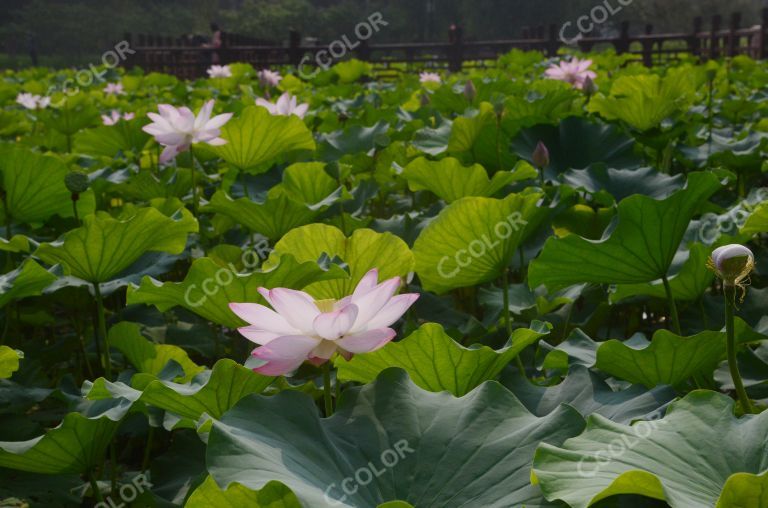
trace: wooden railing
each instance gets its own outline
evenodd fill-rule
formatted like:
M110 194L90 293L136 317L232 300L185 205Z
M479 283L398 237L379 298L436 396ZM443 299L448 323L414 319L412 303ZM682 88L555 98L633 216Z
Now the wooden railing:
M205 70L213 63L247 62L258 68L290 65L312 73L318 54L328 56L328 48L321 45L302 45L300 33L291 31L288 45L275 45L242 36L224 35L222 47L214 49L190 44L186 40L164 37L126 34L126 39L135 51L123 64L129 68L137 66L148 72L155 71L165 72L183 78L194 78L205 76ZM629 22L622 23L618 37L583 37L570 46L585 51L613 47L617 53L632 55L648 66L679 58L683 53L706 59L747 55L760 60L768 57L768 9L763 9L760 23L748 28L741 27L742 17L739 13L731 15L727 28L723 23L723 18L718 15L712 17L709 28L705 30L703 18L695 18L691 33L653 34L653 25L645 25L643 34L631 35ZM466 67L482 66L513 49L540 51L554 57L566 43L561 37L561 27L551 24L548 28L524 29L522 38L492 41L468 41L463 39L460 28L453 27L446 43L370 44L363 40L341 58L350 56L373 63L378 70L390 69L406 64L406 68L446 68L454 73Z

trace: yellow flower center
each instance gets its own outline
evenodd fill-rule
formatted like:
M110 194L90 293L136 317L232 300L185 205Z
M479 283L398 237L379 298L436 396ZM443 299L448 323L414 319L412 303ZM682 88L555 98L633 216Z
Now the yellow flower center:
M332 312L334 309L334 305L336 301L335 299L325 299L321 300L315 300L315 304L318 309L323 313Z

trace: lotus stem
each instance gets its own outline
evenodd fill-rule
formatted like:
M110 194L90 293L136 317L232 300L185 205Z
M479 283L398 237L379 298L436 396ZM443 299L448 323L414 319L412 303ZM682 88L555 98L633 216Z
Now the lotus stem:
M509 269L505 268L502 273L503 299L503 308L502 313L504 320L507 337L509 339L512 333L512 326L511 317L509 309ZM519 354L515 358L517 366L523 376L526 377L526 371Z
M674 333L680 336L682 336L681 328L676 305L671 289L668 279L665 274L662 279L664 286L669 305L670 318L673 328Z
M323 364L322 371L323 371L324 393L324 401L325 413L326 417L330 417L333 413L333 407L331 386L330 371L330 359Z
M727 356L729 369L738 398L745 414L749 414L753 413L751 402L745 390L741 376L738 367L736 352L735 330L734 323L734 314L736 294L736 286L727 284L724 287L725 311Z
M192 186L192 211L195 216L197 216L198 202L198 195L196 174L197 172L197 167L196 160L192 146L190 146L190 152L192 164L192 172L191 176Z
M112 376L111 361L107 337L105 312L103 300L98 283L93 283L95 299L96 299L99 334L104 344L103 356L102 360L106 376L110 381ZM100 338L97 335L97 344Z

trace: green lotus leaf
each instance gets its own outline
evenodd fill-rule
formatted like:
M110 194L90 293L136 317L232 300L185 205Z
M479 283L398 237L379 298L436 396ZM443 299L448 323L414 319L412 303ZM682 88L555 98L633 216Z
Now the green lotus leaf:
M669 71L664 78L654 74L627 76L621 76L613 82L609 95L599 94L592 98L588 106L588 111L596 113L609 120L620 120L640 131L646 131L660 126L664 120L686 112L695 99L699 83L698 73L689 68L681 67Z
M462 198L442 210L435 220L429 223L416 240L413 249L416 260L416 269L425 290L443 293L451 289L485 283L501 275L502 271L508 267L523 238L535 228L547 210L538 206L541 194L511 194L503 199L475 197Z
M167 344L156 344L142 337L139 324L123 321L111 327L108 333L107 341L110 346L118 349L139 372L158 376L171 359L180 365L184 372L183 380L187 381L197 374L204 370L204 367L196 365L182 348Z
M670 405L664 419L638 422L631 426L617 424L600 415L589 416L585 433L560 445L541 444L534 458L533 474L549 500L561 500L576 508L585 508L607 497L620 494L637 494L666 501L673 508L708 508L716 505L723 508L761 507L760 500L765 498L765 473L768 468L768 445L764 437L768 434L768 412L737 418L733 414L733 400L719 393L699 390Z
M720 188L720 182L713 173L691 173L685 188L660 201L646 196L638 195L627 198L618 204L618 224L608 237L598 241L590 241L575 235L570 235L563 238L550 238L546 243L541 254L529 267L529 285L533 288L543 284L551 291L582 282L630 284L656 281L666 276L690 221L712 194Z
M16 253L21 252L28 253L39 245L32 239L23 235L13 235L10 240L4 238L0 238L0 251Z
M194 261L182 282L160 282L150 277L145 277L139 286L130 286L127 293L127 304L153 304L161 311L166 311L176 306L181 306L217 324L233 328L245 325L229 308L229 302L246 302L266 304L262 296L257 291L259 287L281 287L300 289L319 281L349 277L338 265L332 265L326 271L313 261L298 263L293 256L286 254L279 258L279 264L266 269L244 274L233 264L219 263L210 258L201 258ZM266 254L266 249L262 252L254 252L253 256ZM243 257L242 251L238 250Z
M265 264L265 269L269 269L277 264L279 257L285 254L293 255L299 263L316 262L325 255L330 259L339 258L348 266L350 277L346 279L325 280L310 284L304 289L317 299L332 298L339 299L351 294L360 279L371 269L378 268L380 281L395 277L406 277L413 269L414 263L413 254L404 241L391 233L379 233L369 229L356 229L350 237L346 237L338 228L322 224L311 224L291 230L274 246L274 250Z
M40 295L44 289L54 282L57 278L55 274L43 268L32 259L27 259L20 267L0 276L0 309L9 303L30 296Z
M90 418L78 413L68 413L60 424L43 435L27 441L13 442L0 442L0 466L29 472L49 474L84 473L101 464L106 450L119 425L119 421L111 420L109 413ZM119 413L120 418L125 413Z
M13 222L26 223L36 223L45 221L54 215L65 217L72 217L74 213L71 195L64 182L65 176L70 172L67 166L58 158L51 156L38 154L23 148L10 145L0 145L0 171L2 175L2 188L5 194L2 210L7 208L7 212ZM80 194L77 204L78 213L80 217L90 214L95 210L95 200L92 190ZM4 216L5 212L0 212Z
M670 289L675 300L684 301L694 301L699 299L712 282L715 274L707 268L707 261L711 252L711 248L701 244L693 244L690 249L689 257L682 266L677 274L669 279ZM633 296L642 295L663 299L667 297L662 281L648 283L618 285L609 298L614 302Z
M241 170L251 173L262 173L268 169L268 164L301 151L314 151L315 144L312 134L301 119L293 115L287 116L273 116L264 107L250 106L242 111L239 116L231 120L221 128L221 137L228 141L225 145L214 147L215 153L227 162Z
M308 163L296 163L286 168L283 174L282 183L272 188L269 194L274 195L281 191L290 197L314 209L323 206L332 204L340 193L339 184L325 172L325 164L320 162L310 162Z
M19 369L20 361L23 357L24 354L7 346L0 346L0 379L6 379Z
M623 168L634 167L640 163L641 159L634 155L634 140L625 134L617 127L579 117L568 117L557 125L538 125L522 131L512 142L512 148L520 156L530 161L539 142L545 143L550 156L550 163L546 172L547 177L554 179L559 174L572 169L585 169L596 163L602 163L611 168Z
M144 120L138 120L131 121L120 121L116 124L111 126L101 126L79 132L74 136L74 152L94 156L107 157L111 158L116 156L121 152L129 151L139 153L151 137L142 130Z
M582 365L574 365L561 383L553 386L538 386L523 378L516 369L508 369L502 377L502 381L532 413L538 416L545 416L558 408L563 403L577 409L585 418L591 414L599 414L619 423L628 423L657 412L678 396L670 386L660 386L649 390L638 384L621 390L615 391L600 377Z
M131 265L147 252L165 252L176 255L184 251L187 240L187 235L198 230L198 223L187 210L181 209L170 218L154 208L140 208L131 216L124 219L116 219L103 212L85 217L82 226L68 232L59 241L41 244L34 255L50 264L60 263L69 274L92 283L107 282Z
M241 508L247 506L255 508L303 508L296 497L287 487L277 482L270 482L258 491L251 490L240 484L236 483L230 484L226 490L220 489L213 478L209 475L202 484L194 490L185 504L185 508L208 508L212 506L219 508Z
M549 333L547 326L539 322L534 322L531 329L516 329L504 349L494 350L487 346L477 345L467 349L445 333L441 324L427 323L401 341L388 343L385 347L374 352L355 356L349 362L341 358L336 360L339 379L370 383L383 371L391 367L403 368L409 374L415 384L423 389L435 392L448 391L459 398L486 381L495 379L506 365L524 349Z
M380 121L368 127L360 125L353 125L347 128L335 131L321 136L322 143L319 150L321 159L325 161L335 161L346 156L367 153L376 147L376 140L386 135L389 129L389 124L383 121Z
M768 203L758 206L747 219L740 231L743 234L755 234L768 232Z
M601 164L596 164L584 170L573 169L563 174L563 182L577 189L583 189L594 194L608 193L616 203L635 194L642 194L657 199L663 199L681 188L685 183L684 175L677 175L673 176L662 173L650 167L642 167L635 169L614 169Z
M196 375L187 383L177 383L146 374L136 374L132 380L132 386L119 382L110 382L100 378L84 391L89 399L96 400L111 398L121 398L133 403L139 401L172 413L179 418L171 423L173 428L196 428L198 421L205 415L218 419L238 401L246 395L263 392L276 378L261 375L228 359L222 359L215 364L212 370L206 370Z
M313 400L304 394L286 391L272 397L251 396L242 400L219 421L215 421L209 437L206 463L209 472L222 488L237 482L252 490L262 489L269 481L278 481L288 486L305 506L323 507L377 506L388 501L403 501L415 506L550 506L528 479L533 450L541 440L558 446L583 430L583 420L575 410L564 405L544 419L533 416L505 389L495 382L487 382L460 399L449 394L423 391L410 381L404 371L392 369L382 372L374 383L345 391L333 417L321 419Z
M418 158L409 164L404 170L402 175L408 182L410 191L429 190L449 204L463 197L472 196L491 197L503 187L513 182L537 177L538 173L533 167L526 163L519 163L517 168L513 171L498 171L490 179L485 169L479 163L468 167L463 166L460 161L454 158L446 158L439 161L430 161L424 158Z

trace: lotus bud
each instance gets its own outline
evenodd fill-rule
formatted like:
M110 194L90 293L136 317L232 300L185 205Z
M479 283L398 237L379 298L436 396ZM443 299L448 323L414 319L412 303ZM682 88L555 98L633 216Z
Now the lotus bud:
M477 95L477 90L472 80L471 79L466 82L464 89L464 96L469 102L473 102Z
M742 245L736 244L729 244L731 245L722 246L714 250L709 261L709 266L723 281L724 285L729 286L741 286L742 281L746 279L754 269L754 256L751 250Z
M66 175L64 181L66 187L71 192L73 201L78 201L80 193L84 192L89 188L90 182L87 174L81 171L72 171Z
M583 91L589 96L591 96L598 92L599 89L591 77L587 77L584 81L583 87Z
M430 100L429 96L427 94L423 93L424 94L421 94L420 102L422 107L425 107L429 105L431 101Z
M532 162L534 166L540 169L549 166L550 162L550 155L548 150L545 144L540 140L532 154Z

